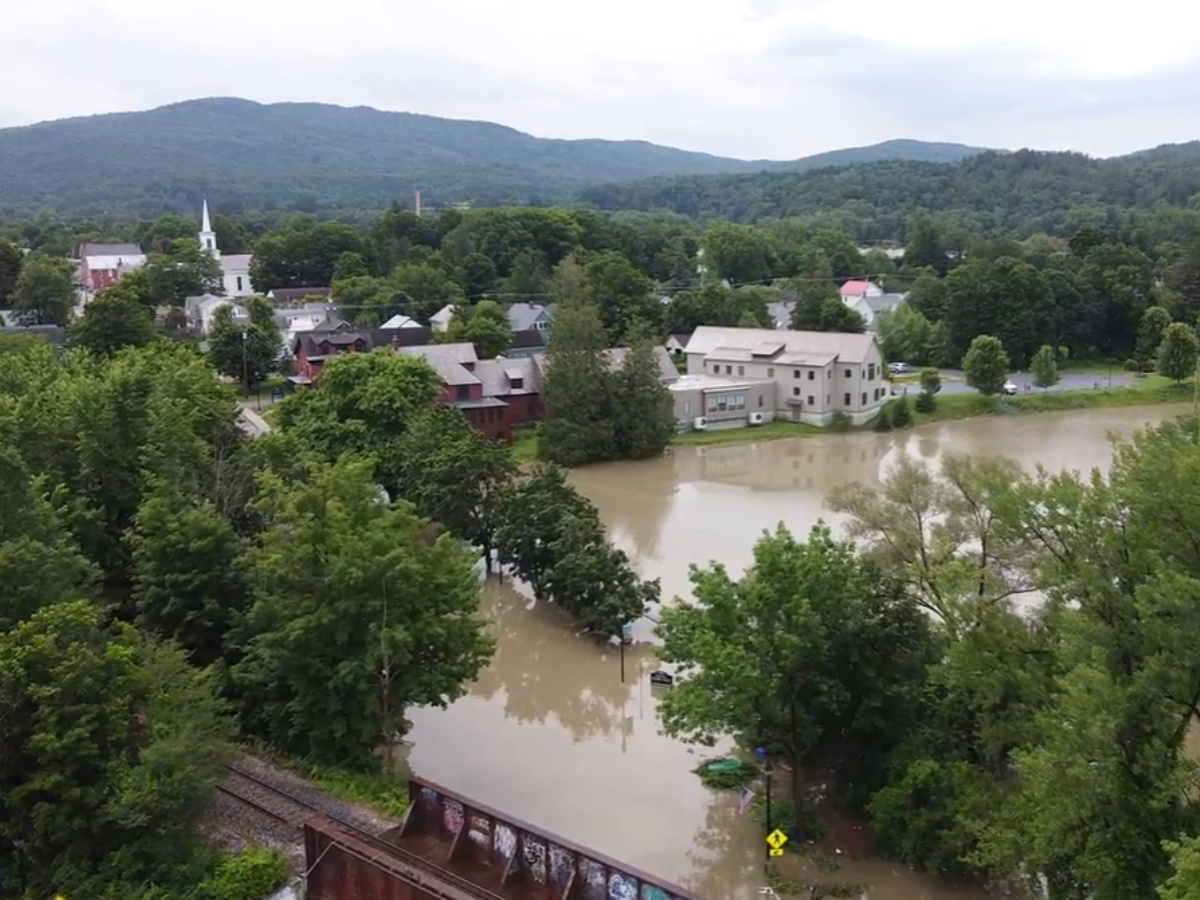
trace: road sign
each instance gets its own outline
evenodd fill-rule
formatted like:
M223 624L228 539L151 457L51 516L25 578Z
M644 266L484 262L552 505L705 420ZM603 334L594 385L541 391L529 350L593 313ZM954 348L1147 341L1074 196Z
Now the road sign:
M788 841L788 837L780 829L776 829L766 837L766 841L770 848L770 856L782 856L784 847Z
M627 622L623 624L622 631L622 640L626 643L632 642L633 636L633 622Z
M650 682L652 686L658 686L669 687L673 686L674 679L671 674L663 670L656 670L650 674Z

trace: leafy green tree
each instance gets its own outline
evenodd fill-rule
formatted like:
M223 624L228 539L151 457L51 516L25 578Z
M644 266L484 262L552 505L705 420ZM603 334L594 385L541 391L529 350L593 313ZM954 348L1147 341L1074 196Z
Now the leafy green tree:
M770 246L766 237L762 232L749 226L722 222L717 222L707 228L699 240L703 251L703 263L709 273L734 284L756 283L770 278L772 261Z
M1171 315L1163 308L1159 306L1151 306L1145 310L1141 317L1135 351L1135 358L1142 367L1149 367L1154 365L1166 330L1172 323Z
M7 239L0 238L0 306L7 306L9 297L12 293L17 282L24 259L22 252Z
M463 296L461 289L443 269L424 263L401 263L391 274L388 280L400 303L400 311L413 317L425 320L447 305L456 305L462 302Z
M535 298L545 296L550 287L550 281L542 252L528 250L516 256L513 261L510 274L503 280L502 286L503 292L516 296Z
M464 256L454 268L454 279L468 298L480 297L494 291L498 277L496 267L490 258L481 253L473 251Z
M946 282L931 268L923 268L919 273L909 289L906 304L914 311L919 313L931 322L942 322L946 314Z
M597 519L590 517L582 518L568 517L561 525L560 532L549 548L554 560L541 582L543 591L569 612L584 631L608 637L622 637L623 625L644 616L650 605L660 600L660 584L657 579L645 581L638 577L626 554L611 545Z
M190 667L177 649L150 642L126 624L105 625L98 609L84 600L49 605L15 627L0 632L0 694L7 698L7 711L0 729L0 837L7 849L0 861L0 888L6 896L98 895L95 880L119 878L129 885L168 879L180 862L219 775L230 729L212 679Z
M940 392L942 385L940 373L936 368L924 368L920 374L920 381L921 391L915 403L916 411L928 414L936 411L936 395Z
M604 324L608 345L615 345L625 339L636 322L656 330L661 326L661 305L653 294L651 281L633 266L631 262L619 252L610 251L595 255L586 262L584 270L583 299L596 307Z
M37 253L29 255L24 262L10 296L13 311L20 323L30 325L56 325L65 326L70 320L75 303L74 272L69 261Z
M873 426L875 431L882 433L892 431L894 426L892 420L890 404L884 404L880 409L874 420Z
M245 657L233 668L233 678L243 699L243 726L282 750L326 763L371 770L379 764L376 749L385 747L390 764L392 748L409 727L404 712L412 706L445 705L462 695L491 656L493 646L477 613L480 591L471 553L449 534L432 537L428 526L407 503L382 503L368 463L346 460L329 467L313 467L303 484L264 475L262 504L271 519L253 556L255 599L247 616Z
M596 308L585 302L564 302L559 305L552 323L545 361L546 370L543 389L545 416L540 428L540 452L546 461L571 466L614 457L616 450L613 413L612 378L606 353L607 343L602 321Z
M120 289L120 283L112 288L99 294L85 308L82 316L71 323L68 335L70 345L100 356L110 355L127 346L143 346L152 342L157 336L152 313L135 297Z
M865 323L861 315L843 302L834 282L803 282L798 290L796 303L791 312L790 327L796 330L862 333L865 329Z
M914 269L927 267L939 276L946 276L949 265L949 260L945 236L942 229L936 221L926 215L917 215L908 224L903 262L906 267Z
M901 396L891 403L891 421L894 428L904 428L909 427L912 423L912 411L909 405L907 397Z
M15 448L0 445L0 506L6 511L0 519L0 632L7 631L40 609L66 597L87 597L93 595L98 573L80 552L62 511L56 508L44 478L34 478Z
M512 329L507 314L495 301L483 300L474 306L461 330L461 338L474 344L481 359L491 359L502 354L510 347L512 340Z
M1055 348L1049 345L1043 345L1034 356L1030 365L1034 383L1037 387L1048 388L1058 383L1061 377L1057 365Z
M843 231L827 228L819 231L813 236L810 242L829 262L833 278L843 280L862 277L866 271L862 255L853 239Z
M398 496L398 472L402 462L397 446L411 423L434 407L443 387L436 373L424 360L402 356L382 347L368 354L341 354L324 364L320 379L309 389L286 398L275 407L277 429L322 460L331 464L346 452L373 460L377 480L394 496Z
M211 505L195 501L166 485L147 496L140 506L128 539L133 559L133 590L137 624L151 633L177 641L196 665L205 666L225 656L229 631L248 605L248 582L241 541L228 521L220 517Z
M690 569L695 602L666 605L659 631L663 640L662 659L676 666L677 684L661 703L665 731L686 740L711 744L719 737L730 736L743 748L765 747L772 756L789 764L793 808L803 810L803 774L812 766L835 765L847 776L874 783L880 777L887 753L906 733L930 649L927 622L902 592L891 590L860 562L849 544L835 540L825 524L819 524L799 543L781 526L756 542L753 565L740 580L733 580L721 565ZM868 750L847 757L843 750L848 743ZM803 829L804 816L796 815L797 829ZM877 712L865 718L858 713L869 708Z
M1160 374L1178 383L1195 374L1197 359L1200 354L1200 344L1193 329L1185 323L1174 323L1166 328L1158 353L1157 367Z
M348 251L342 253L338 258L333 271L331 279L331 285L350 278L368 277L370 273L361 253Z
M673 400L670 392L663 382L655 345L649 339L640 339L628 349L618 369L609 376L614 397L613 410L613 428L614 452L619 458L638 459L661 455L670 442L676 431Z
M149 298L154 306L165 305L179 307L183 306L187 297L208 293L220 293L222 288L222 270L219 263L212 254L201 248L195 239L176 240L170 253L151 253L140 273L145 280Z
M1200 837L1191 837L1181 841L1168 843L1165 848L1171 855L1171 875L1158 889L1159 900L1200 900Z
M252 285L257 293L264 294L275 288L286 287L313 287L328 286L332 283L334 272L343 253L357 253L367 259L367 248L363 237L357 229L345 223L325 222L266 234L254 243L250 274Z
M538 598L547 598L546 577L558 557L552 548L565 532L567 522L592 523L596 535L604 535L596 508L568 483L563 469L553 465L539 465L525 477L507 484L499 495L496 517L495 545L502 565L510 567L529 585Z
M989 335L979 335L973 339L962 363L967 383L984 395L992 395L1000 392L1006 380L1010 366L1008 355L999 339Z
M912 364L934 366L946 364L948 355L948 334L944 323L931 321L906 302L893 310L883 310L875 318L874 329L883 355L888 360L908 362Z
M952 346L961 350L979 335L995 335L1017 364L1023 366L1041 344L1053 342L1057 336L1050 287L1040 272L1028 264L1011 258L1003 258L993 262L985 259L972 260L954 270L946 279L946 321Z
M459 410L438 406L416 418L399 441L396 456L399 495L414 503L419 513L442 524L453 534L481 548L490 569L499 494L515 473L515 462L508 448L472 429Z
M244 390L249 391L279 369L282 347L279 329L273 319L273 311L263 298L250 297L246 305L248 321L239 322L235 319L232 305L223 305L214 311L207 338L209 359L218 372L241 383Z

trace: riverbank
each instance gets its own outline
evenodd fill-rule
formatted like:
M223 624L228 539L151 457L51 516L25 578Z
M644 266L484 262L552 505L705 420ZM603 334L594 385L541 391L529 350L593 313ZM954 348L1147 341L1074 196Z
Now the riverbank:
M1036 391L1014 396L984 396L977 393L938 395L936 410L930 414L913 411L912 427L946 421L953 421L982 416L1023 415L1036 413L1084 409L1147 406L1188 402L1194 397L1192 382L1175 383L1159 375L1143 375L1131 385L1042 392ZM686 447L742 444L873 430L873 423L841 429L826 428L778 419L759 426L710 431L690 431L677 434L671 442L672 446ZM538 453L536 429L521 429L513 436L513 451L518 461L526 462L536 460ZM909 404L915 403L916 390L909 392Z

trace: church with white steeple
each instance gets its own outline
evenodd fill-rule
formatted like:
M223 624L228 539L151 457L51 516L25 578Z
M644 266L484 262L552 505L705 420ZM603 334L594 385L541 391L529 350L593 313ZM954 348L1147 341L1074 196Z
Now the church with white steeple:
M242 297L252 295L254 291L250 282L250 268L252 255L248 254L222 255L217 243L216 235L212 228L207 200L203 200L199 241L201 249L210 253L220 264L222 271L222 294L227 297Z

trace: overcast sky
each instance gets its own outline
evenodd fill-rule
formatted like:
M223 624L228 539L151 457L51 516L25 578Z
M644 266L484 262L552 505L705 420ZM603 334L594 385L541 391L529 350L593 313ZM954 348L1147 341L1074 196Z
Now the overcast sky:
M199 96L236 96L261 101L318 101L500 122L540 136L630 138L745 158L793 158L829 149L905 137L1008 148L1075 149L1103 156L1200 137L1200 3L1191 0L1098 3L1083 0L715 0L218 0L12 0L0 18L0 127L102 112L142 109Z

